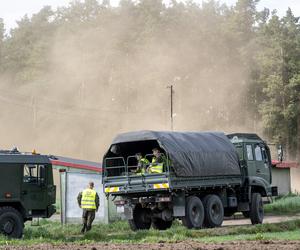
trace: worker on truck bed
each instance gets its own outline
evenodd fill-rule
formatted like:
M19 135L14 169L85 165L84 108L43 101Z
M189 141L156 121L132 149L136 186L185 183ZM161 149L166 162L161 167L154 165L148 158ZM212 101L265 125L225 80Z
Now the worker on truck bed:
M138 162L137 169L135 173L141 175L139 174L144 174L146 172L146 168L148 167L150 163L147 159L143 157L141 153L137 153L136 156L136 158Z
M83 209L82 220L83 218L83 226L80 233L84 233L90 230L91 230L92 224L95 218L95 215L98 210L99 206L99 197L97 193L94 189L94 184L93 182L89 182L88 188L87 188L78 194L77 200L79 205L79 207Z
M153 155L153 157L150 165L148 169L148 173L162 173L164 172L164 168L166 164L166 157L162 154L158 148L154 148L152 149Z

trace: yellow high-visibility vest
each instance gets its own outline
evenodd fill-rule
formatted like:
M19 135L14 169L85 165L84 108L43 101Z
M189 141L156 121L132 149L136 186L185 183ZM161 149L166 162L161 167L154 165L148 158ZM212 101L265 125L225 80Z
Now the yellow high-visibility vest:
M156 158L154 157L152 158L152 162L153 166L152 164L149 169L149 173L163 173L163 167L164 163L158 163Z
M83 209L87 209L96 210L96 201L95 203L96 197L96 191L95 191L92 189L87 188L82 192L81 207Z

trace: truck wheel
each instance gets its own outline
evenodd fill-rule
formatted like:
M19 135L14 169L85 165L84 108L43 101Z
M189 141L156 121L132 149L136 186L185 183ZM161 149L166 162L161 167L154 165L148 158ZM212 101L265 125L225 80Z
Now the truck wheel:
M143 207L139 204L138 204L134 207L133 212L133 219L129 220L128 220L130 227L133 231L140 230L146 230L150 229L151 225L151 219L150 214L151 216L151 210L147 208L141 208Z
M250 218L250 212L248 211L242 211L243 216L246 218Z
M207 227L212 228L221 226L223 222L224 216L224 208L221 199L216 195L207 195L204 199L203 201L205 210L205 216L204 225Z
M262 224L264 216L263 203L262 198L260 193L253 193L251 199L250 212L249 214L251 222L253 225L256 224Z
M153 218L152 222L152 226L154 229L161 230L165 230L169 229L172 225L173 221L166 221L162 219L158 218Z
M17 210L12 207L1 207L0 210L0 232L5 235L9 237L16 238L21 238L23 234L24 223L21 215Z
M190 196L192 197L188 197L187 200L185 210L185 217L182 218L182 222L185 227L190 228L188 229L194 228L198 229L202 227L204 219L204 208L202 202L199 198L195 196Z

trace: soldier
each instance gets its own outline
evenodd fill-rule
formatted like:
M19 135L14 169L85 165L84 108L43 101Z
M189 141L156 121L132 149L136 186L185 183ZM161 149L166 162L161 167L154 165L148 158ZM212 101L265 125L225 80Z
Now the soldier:
M148 167L150 163L147 159L143 157L141 153L137 153L136 156L136 158L138 162L137 169L135 173L138 174L144 174L146 172L146 168Z
M89 182L89 187L84 190L78 194L77 200L79 205L79 207L83 209L82 220L83 218L83 228L81 229L81 233L84 233L90 230L91 230L92 224L95 218L95 214L98 210L99 206L99 197L97 193L94 189L94 184L93 182Z
M166 164L166 159L164 155L162 154L158 148L154 148L153 150L152 148L153 156L152 161L148 169L148 172L151 173L162 173L164 171L164 167Z

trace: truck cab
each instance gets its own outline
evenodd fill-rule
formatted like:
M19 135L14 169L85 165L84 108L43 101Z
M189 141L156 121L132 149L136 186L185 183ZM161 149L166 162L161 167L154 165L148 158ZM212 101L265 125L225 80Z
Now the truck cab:
M276 196L277 188L275 187L271 187L270 185L272 182L272 175L271 170L272 164L270 150L268 146L259 136L255 134L245 133L236 133L227 135L235 147L238 153L241 167L241 170L244 180L250 184L263 187L266 191L266 196Z
M9 237L20 238L23 234L24 222L25 222L34 218L48 218L55 213L56 192L56 188L53 182L52 165L48 157L49 156L32 153L22 153L16 150L11 151L7 150L0 152L0 172L1 170L0 181L1 185L0 190L0 223L1 233Z

